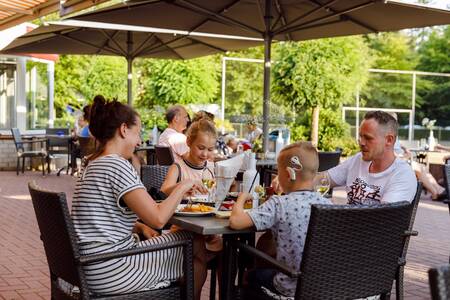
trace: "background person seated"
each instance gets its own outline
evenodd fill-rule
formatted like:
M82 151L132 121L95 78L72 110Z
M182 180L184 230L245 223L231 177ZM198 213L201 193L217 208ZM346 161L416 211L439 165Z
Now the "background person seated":
M188 122L190 119L186 110L182 105L176 105L169 108L166 113L166 119L168 123L168 126L163 132L159 138L158 145L166 146L170 148L173 154L175 161L181 161L184 155L188 154L189 148L186 143L186 135L182 132L187 128Z

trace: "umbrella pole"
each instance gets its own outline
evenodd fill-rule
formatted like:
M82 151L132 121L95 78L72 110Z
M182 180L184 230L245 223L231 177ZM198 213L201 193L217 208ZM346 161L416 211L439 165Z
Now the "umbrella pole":
M132 34L129 30L127 33L127 58L126 56L127 62L127 73L128 71L127 78L127 99L128 105L132 106L132 67L133 59L132 55L133 47L133 39Z
M132 65L133 59L129 57L127 59L127 68L128 72L127 79L127 99L128 105L132 106Z
M263 98L263 152L265 153L268 149L269 125L270 97L270 80L271 58L271 49L272 35L270 31L272 18L271 12L272 2L271 0L265 0L265 17L264 15L265 22L264 47L264 75Z

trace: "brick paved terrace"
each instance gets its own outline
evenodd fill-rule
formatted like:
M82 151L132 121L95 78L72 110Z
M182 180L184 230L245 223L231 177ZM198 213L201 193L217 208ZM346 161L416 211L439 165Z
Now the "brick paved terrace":
M15 172L0 172L0 299L50 299L48 272L43 246L39 238L39 233L30 197L27 188L28 181L35 180L39 185L52 190L66 192L70 203L75 183L75 178L65 175L58 177L54 174L44 177L38 172L27 171L24 175L15 176ZM414 228L419 231L419 237L413 237L410 244L406 268L405 281L405 299L430 299L429 293L427 271L431 267L437 266L448 262L450 251L450 218L447 206L442 203L429 201L427 196L423 196L420 203ZM209 286L208 279L203 291L203 299L208 300ZM337 196L343 197L343 191L336 191Z

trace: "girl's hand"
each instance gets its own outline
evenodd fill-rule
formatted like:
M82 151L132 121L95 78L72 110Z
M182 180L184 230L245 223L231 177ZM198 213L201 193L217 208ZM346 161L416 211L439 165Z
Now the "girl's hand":
M193 194L195 193L202 194L206 194L209 192L208 191L201 181L198 180L188 179L181 182L181 187L185 189L185 193Z

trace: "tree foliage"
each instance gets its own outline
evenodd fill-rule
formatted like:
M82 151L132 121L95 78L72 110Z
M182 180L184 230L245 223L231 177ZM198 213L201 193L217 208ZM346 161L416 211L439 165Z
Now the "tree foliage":
M272 87L274 98L282 100L287 105L293 107L298 111L302 109L316 106L337 108L341 103L348 103L353 97L356 88L365 82L369 60L367 58L368 49L360 37L346 37L342 38L323 39L297 43L280 43L276 49L276 61L273 66L273 78Z
M415 120L419 120L424 117L428 117L437 120L437 124L443 126L450 126L450 121L448 117L450 113L450 78L438 76L427 76L422 79L423 83L417 91L423 100L423 104ZM444 73L450 73L450 25L442 29L436 29L429 35L427 40L420 45L419 52L420 56L419 69L424 71Z
M366 38L368 44L372 51L372 56L374 60L372 67L378 69L401 70L414 70L417 64L418 59L414 49L415 42L412 38L401 32L395 32L391 33L384 33L368 35ZM377 73L370 73L369 80L361 92L361 97L368 107L398 108L411 108L411 101L412 79L411 75L399 74ZM420 99L416 99L416 103L421 104Z
M219 90L219 83L218 72L220 68L215 57L206 57L202 58L183 61L173 60L161 60L151 59L141 60L139 66L140 70L139 75L139 88L136 105L140 107L152 108L156 105L160 105L166 107L172 104L207 103L211 103L216 100Z

